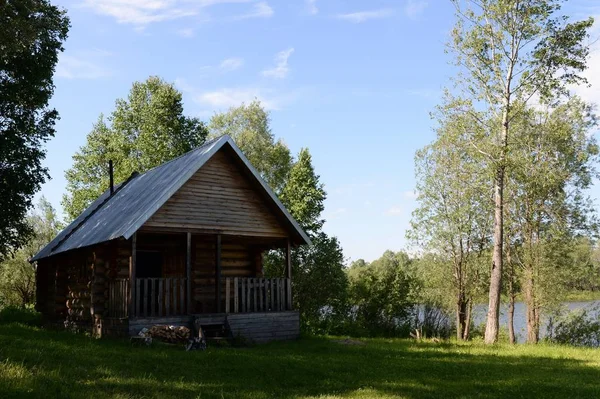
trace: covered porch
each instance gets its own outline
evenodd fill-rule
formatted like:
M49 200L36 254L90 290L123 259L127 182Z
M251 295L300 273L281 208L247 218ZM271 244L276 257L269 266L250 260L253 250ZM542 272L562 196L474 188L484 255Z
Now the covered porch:
M107 317L115 319L129 319L130 325L134 319L155 319L172 320L206 316L251 313L272 313L293 311L291 272L291 242L286 238L237 236L195 231L179 232L148 230L135 233L130 240L129 277L108 280ZM283 249L285 254L280 277L266 279L263 274L263 253L271 249Z

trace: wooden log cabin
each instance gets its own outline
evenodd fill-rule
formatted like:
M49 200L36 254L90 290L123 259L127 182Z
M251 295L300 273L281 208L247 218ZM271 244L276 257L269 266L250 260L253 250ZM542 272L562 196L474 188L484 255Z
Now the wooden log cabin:
M141 174L134 174L124 182L108 189L31 260L37 263L37 308L48 322L90 331L96 336L137 334L141 328L159 324L192 325L222 324L230 334L259 342L277 339L293 339L299 335L299 315L292 305L292 283L290 251L293 246L310 244L310 240L229 136L222 136L180 157ZM263 253L273 249L285 249L286 259L278 278L263 278Z

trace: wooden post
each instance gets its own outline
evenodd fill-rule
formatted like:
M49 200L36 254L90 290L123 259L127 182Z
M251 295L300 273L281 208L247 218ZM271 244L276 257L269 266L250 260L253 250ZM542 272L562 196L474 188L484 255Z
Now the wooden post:
M291 253L291 243L289 239L287 240L286 253L286 277L289 279L293 278L292 277L292 272Z
M133 318L136 316L135 311L136 303L135 305L136 291L136 265L137 237L137 233L134 233L132 237L132 252L130 258L130 268L129 272L130 294L128 299L129 301L129 313L128 317Z
M216 238L215 255L215 266L216 268L215 273L216 305L216 309L217 313L221 313L221 249L222 251L221 244L221 235L217 234Z
M192 288L191 290L192 285L191 260L191 232L187 232L186 257L186 274L187 282L186 286L187 298L187 313L190 314L192 313L192 301L191 294Z
M291 250L291 243L288 237L287 243L286 252L287 279L288 281L286 285L287 291L287 310L292 310L292 300L291 285L292 273Z
M234 280L234 313L238 313L239 311L239 306L238 287L238 277L235 277Z
M226 284L224 285L226 286L225 291L226 298L225 307L225 313L229 313L230 311L230 278L226 278L225 281Z

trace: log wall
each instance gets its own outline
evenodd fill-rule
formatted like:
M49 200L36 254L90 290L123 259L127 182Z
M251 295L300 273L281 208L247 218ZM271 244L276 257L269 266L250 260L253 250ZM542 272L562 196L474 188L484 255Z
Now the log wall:
M215 278L216 262L216 252L214 240L204 236L192 236L193 249L192 254L192 293L193 297L192 308L195 313L207 313L216 312L217 307L215 302L216 284ZM222 303L221 309L224 309L225 299L225 277L262 277L262 264L261 249L248 244L236 243L224 241L222 245L221 258L221 293Z
M116 322L106 321L109 280L116 278L129 278L129 259L131 252L131 242L124 240L116 240L87 248L78 249L40 260L37 266L36 299L36 307L44 316L47 321L55 325L63 325L68 328L79 330L89 331L96 336L101 336L104 330L113 330L120 333L127 332L127 326L122 326L123 322Z

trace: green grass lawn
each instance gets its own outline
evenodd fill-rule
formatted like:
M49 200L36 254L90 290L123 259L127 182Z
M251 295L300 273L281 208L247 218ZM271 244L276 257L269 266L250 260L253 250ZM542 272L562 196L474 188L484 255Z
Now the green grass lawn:
M499 397L522 398L538 397L549 398L600 398L600 350L543 345L513 347L505 345L486 347L478 343L457 344L378 339L365 340L365 345L344 345L327 338L305 338L295 342L275 343L245 348L210 348L206 351L186 352L179 346L156 345L151 347L132 346L125 340L96 340L79 335L11 324L0 326L0 397L175 398L348 398Z

